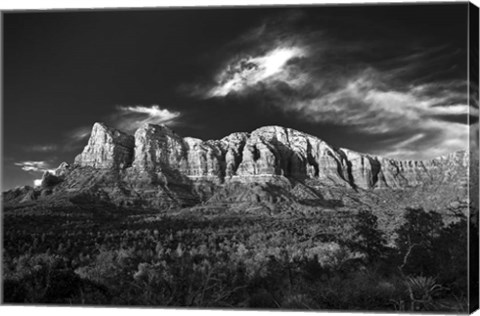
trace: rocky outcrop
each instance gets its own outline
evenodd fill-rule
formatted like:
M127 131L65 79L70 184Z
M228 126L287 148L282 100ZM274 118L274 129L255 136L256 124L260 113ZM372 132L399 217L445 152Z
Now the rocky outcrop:
M184 140L186 153L184 157L184 163L178 168L180 172L186 175L190 178L194 180L198 178L201 179L206 179L215 181L222 180L225 175L225 156L221 146L218 142L204 142L199 139L186 137Z
M318 138L292 129L276 126L268 126L257 129L250 133L234 133L220 140L212 140L204 141L190 137L182 138L166 126L147 124L136 130L135 138L96 122L89 141L83 152L76 158L75 163L81 166L88 166L99 169L125 169L127 176L126 181L136 181L145 176L151 182L159 181L163 183L173 182L185 184L189 182L210 181L219 184L232 181L241 182L278 182L280 178L301 180L313 179L322 184L345 186L355 189L374 189L390 188L397 189L420 185L437 173L440 166L454 158L448 157L426 162L422 161L401 161L363 154L341 148L337 149ZM469 162L460 161L464 166Z
M70 169L70 165L68 163L64 162L63 161L55 170L51 171L45 171L42 177L40 187L45 188L50 188L62 182L69 173Z
M345 149L341 149L342 153L344 154L345 168L344 176L349 182L352 187L358 187L366 189L377 187L383 187L388 186L382 173L382 166L376 157L361 154Z
M64 177L68 174L71 167L67 162L63 162L55 169L54 174L55 176L60 177Z
M292 129L276 126L261 127L249 133L234 133L219 140L204 140L188 137L183 138L166 126L146 124L141 127L131 136L96 122L87 145L71 166L64 162L55 171L46 173L43 178L41 188L45 194L30 190L16 191L9 195L14 202L23 199L30 200L43 195L53 196L57 195L82 194L123 206L167 208L189 206L208 201L254 203L260 200L269 203L298 200L311 205L328 205L333 200L337 206L343 204L342 192L370 192L403 190L429 184L451 186L453 182L462 195L468 182L469 153L456 153L429 161L402 161L358 153L347 149L335 148L318 138Z
M84 149L82 153L75 158L75 164L81 166L88 166L100 169L123 169L131 165L133 156L134 142L134 138L118 130L108 127L102 123L95 123L92 130L90 138L87 145Z
M136 131L134 141L135 145L133 167L137 170L153 170L160 171L166 168L179 169L184 168L185 162L185 144L183 139L167 127L161 125L145 124Z
M242 162L243 152L248 135L247 133L234 133L226 137L221 140L222 148L224 148L225 156L225 176L228 179L235 175L241 162Z
M3 202L9 204L13 204L13 205L27 202L36 200L36 199L39 194L33 187L29 186L21 186L2 193L2 198Z

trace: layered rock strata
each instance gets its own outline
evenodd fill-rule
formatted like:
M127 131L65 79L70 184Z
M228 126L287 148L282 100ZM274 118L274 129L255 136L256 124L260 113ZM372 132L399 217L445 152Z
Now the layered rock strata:
M124 207L165 209L187 207L204 203L222 204L227 203L259 203L273 210L272 204L285 206L301 204L310 206L335 207L349 203L358 207L389 207L385 203L414 200L419 201L432 207L446 205L458 197L462 198L466 195L468 183L469 152L459 152L428 161L403 161L359 153L343 148L336 148L316 137L293 129L276 126L261 127L251 132L237 132L218 140L206 140L180 136L166 126L146 124L139 128L134 137L100 123L95 123L88 143L72 164L62 163L57 169L44 173L41 186L34 188L27 187L3 193L4 201L14 205L40 200L46 201L69 200L73 203L92 203L100 201Z
M131 135L128 135L118 130L108 127L102 123L95 123L92 130L87 146L84 149L82 153L75 158L75 164L81 166L89 166L100 169L110 168L117 169L122 169L130 166L133 157L134 139Z
M75 160L75 165L100 169L111 169L126 170L132 179L142 174L156 177L166 182L171 181L179 183L210 181L220 184L227 182L275 182L282 178L300 180L315 180L323 184L347 186L354 189L392 188L397 189L419 185L443 172L443 168L453 157L444 157L429 161L401 161L363 154L340 148L335 148L318 138L292 129L276 126L261 127L250 133L235 133L221 139L204 141L190 137L182 138L166 126L147 124L138 129L133 137L99 123L95 123L89 142L83 151ZM468 165L468 155L460 153L456 158L460 164Z

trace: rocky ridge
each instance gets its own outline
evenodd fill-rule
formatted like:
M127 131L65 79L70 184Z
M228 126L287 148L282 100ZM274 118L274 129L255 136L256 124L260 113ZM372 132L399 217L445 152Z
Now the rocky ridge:
M133 137L101 123L95 123L88 143L82 152L75 159L73 165L63 164L53 173L45 173L42 183L42 194L48 198L69 194L82 194L82 198L101 199L123 206L157 207L164 208L197 205L202 202L227 202L274 203L284 201L314 201L326 205L325 192L335 188L343 192L376 192L405 190L429 184L440 185L455 181L461 188L466 187L469 155L465 152L460 152L428 161L402 161L359 153L341 148L335 148L318 138L293 129L276 126L261 127L249 133L234 133L219 140L203 140L180 136L166 126L147 124L138 129Z
M138 173L153 172L159 175L165 172L177 172L193 181L206 180L221 183L232 181L246 182L253 181L268 181L280 177L298 179L316 179L324 183L348 186L352 188L370 189L381 188L402 188L419 185L432 176L432 171L447 161L454 161L464 167L468 167L468 155L461 152L429 161L402 161L359 153L342 148L338 149L315 137L293 129L276 126L268 126L257 129L250 133L235 133L218 140L202 140L190 137L182 138L166 126L147 124L137 130L133 137L99 123L95 123L90 139L84 150L75 160L75 164L83 167L87 166L99 169L118 169L134 171Z

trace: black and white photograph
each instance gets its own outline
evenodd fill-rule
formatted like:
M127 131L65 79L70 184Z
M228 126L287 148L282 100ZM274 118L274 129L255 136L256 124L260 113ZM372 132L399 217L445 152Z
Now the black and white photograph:
M5 10L1 12L2 44L1 264L2 304L24 306L133 307L259 311L370 312L466 314L478 309L479 97L479 8L468 1L450 2L259 5L29 10Z

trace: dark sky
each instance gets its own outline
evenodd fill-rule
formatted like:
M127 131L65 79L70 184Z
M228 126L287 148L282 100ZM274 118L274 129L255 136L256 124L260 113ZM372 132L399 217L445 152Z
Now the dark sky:
M182 135L205 139L220 138L237 131L250 131L263 125L280 125L305 131L339 147L405 159L427 159L466 147L468 134L467 113L477 122L478 108L469 107L467 97L467 4L432 5L357 6L213 9L180 9L105 11L7 13L3 14L3 77L4 81L3 124L3 189L29 184L46 170L53 168L63 161L71 162L87 143L89 130L95 121L101 121L132 134L142 122L164 123Z

